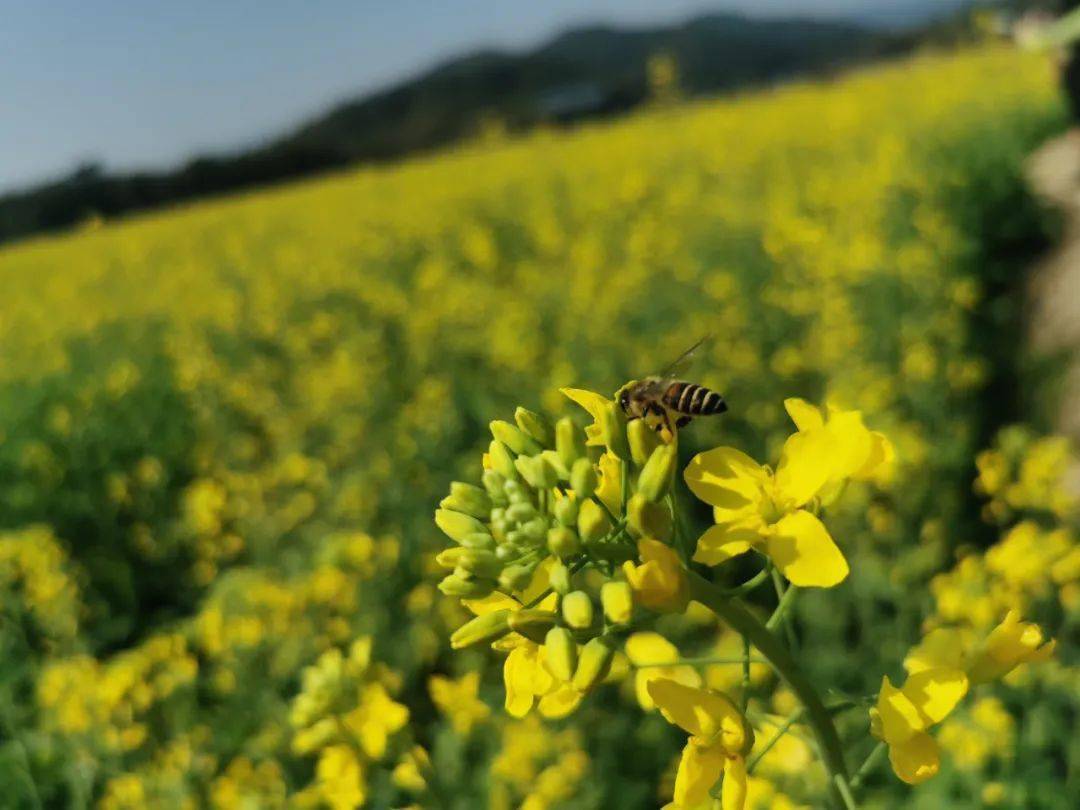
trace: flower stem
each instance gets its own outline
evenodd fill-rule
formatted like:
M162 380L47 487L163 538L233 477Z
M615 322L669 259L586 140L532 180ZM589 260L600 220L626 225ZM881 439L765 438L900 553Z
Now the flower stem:
M727 598L717 587L694 572L688 570L687 575L691 598L705 605L733 629L747 638L797 696L803 707L807 723L813 732L818 745L823 763L830 777L831 794L834 802L842 807L850 807L844 795L848 777L841 743L829 711L822 702L817 692L788 651L761 621L735 600Z
M794 649L796 645L794 630L790 623L785 621L786 615L792 604L798 592L795 586L789 585L785 588L779 571L774 567L770 565L769 570L778 599L778 604L773 614L768 621L766 625L770 631L783 624L785 634L790 648Z
M862 782L875 768L887 750L887 744L879 741L850 780L850 785L852 789L856 789L861 786Z
M789 716L778 729L774 736L747 762L747 773L751 774L756 766L790 729L793 725L801 720L805 710L800 708Z
M742 684L742 688L740 702L740 709L744 714L749 703L751 646L747 637L743 636Z
M726 596L738 596L753 590L762 584L770 575L768 569L763 569L750 579L734 587L721 589Z

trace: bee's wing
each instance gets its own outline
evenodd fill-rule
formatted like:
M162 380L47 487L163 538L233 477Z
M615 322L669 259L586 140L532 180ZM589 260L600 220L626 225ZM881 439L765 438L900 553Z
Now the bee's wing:
M660 372L657 376L663 379L678 378L691 365L698 350L710 343L713 337L711 334L706 334L686 350L678 357Z

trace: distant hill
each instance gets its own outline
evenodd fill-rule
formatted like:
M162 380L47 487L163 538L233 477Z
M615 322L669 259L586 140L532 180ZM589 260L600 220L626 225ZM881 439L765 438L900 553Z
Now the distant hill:
M390 160L457 141L477 133L493 121L515 132L543 123L561 124L623 112L640 104L648 98L647 65L651 56L668 53L678 65L680 90L687 95L714 94L828 71L905 51L917 41L915 35L889 33L856 24L806 19L765 20L725 14L702 16L673 27L627 29L596 26L569 31L527 53L479 51L445 63L389 89L346 102L280 138L246 151L197 158L175 170L157 173L107 174L98 166L88 165L62 180L0 197L0 242L35 233L67 227L94 216L111 217L128 212L312 174L358 162Z

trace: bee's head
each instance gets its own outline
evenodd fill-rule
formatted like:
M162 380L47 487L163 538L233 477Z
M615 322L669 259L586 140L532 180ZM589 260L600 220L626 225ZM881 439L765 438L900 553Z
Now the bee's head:
M630 415L630 405L631 401L630 394L631 390L636 383L636 381L631 381L622 387L616 394L619 405L625 414Z

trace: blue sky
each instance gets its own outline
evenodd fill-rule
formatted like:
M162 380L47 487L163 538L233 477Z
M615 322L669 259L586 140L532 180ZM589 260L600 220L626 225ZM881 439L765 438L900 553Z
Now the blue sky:
M0 0L0 191L66 172L85 159L101 160L110 168L162 167L203 151L236 148L275 135L339 100L405 77L442 59L483 44L517 48L531 46L570 25L593 22L629 24L680 20L698 12L736 8L760 14L809 13L834 15L909 5L914 0L653 0L504 0L500 2L465 0L371 2L362 0L191 0L163 2L126 0Z

